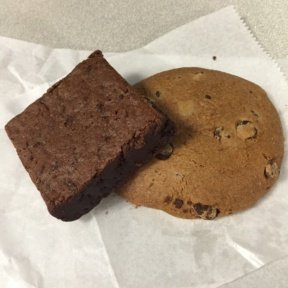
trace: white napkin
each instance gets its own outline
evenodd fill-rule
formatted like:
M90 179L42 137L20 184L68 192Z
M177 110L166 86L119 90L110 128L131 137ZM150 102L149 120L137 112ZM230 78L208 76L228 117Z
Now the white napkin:
M29 178L3 128L6 122L39 97L55 81L66 74L90 52L65 49L54 49L31 43L0 37L0 220L0 287L86 288L99 287L103 288L130 287L200 288L218 287L282 257L288 254L288 208L287 158L285 157L280 179L271 192L252 209L214 221L186 220L173 217L161 211L142 207L136 208L115 195L110 196L91 212L77 221L69 223L60 222L49 215L39 193ZM267 92L280 114L285 134L288 126L288 85L276 64L263 50L232 7L227 7L176 29L140 49L120 54L105 54L109 62L126 78L132 83L160 71L183 66L197 66L220 70L238 75L261 85Z

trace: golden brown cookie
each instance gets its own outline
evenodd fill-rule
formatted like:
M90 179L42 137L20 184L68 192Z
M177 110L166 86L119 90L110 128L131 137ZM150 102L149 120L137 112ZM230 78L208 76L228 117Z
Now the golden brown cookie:
M117 192L132 203L163 210L175 216L186 218L194 218L213 219L219 215L227 215L239 210L250 207L267 192L277 179L283 155L283 137L280 120L277 112L262 88L246 80L226 73L198 68L181 68L157 74L139 83L135 86L147 96L175 122L177 131L171 143L155 160L140 169L136 176Z

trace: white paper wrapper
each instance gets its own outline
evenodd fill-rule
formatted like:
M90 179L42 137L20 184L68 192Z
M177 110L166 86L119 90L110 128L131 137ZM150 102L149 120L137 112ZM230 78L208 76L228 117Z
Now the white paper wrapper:
M55 81L66 74L90 52L64 49L52 49L39 45L0 37L0 220L0 287L38 288L87 287L128 288L132 287L183 288L218 287L282 257L288 254L288 199L287 158L285 157L280 178L269 194L253 208L238 214L212 221L178 219L160 211L147 208L136 208L115 195L111 195L89 214L74 222L64 223L50 216L39 193L29 178L3 128L6 122L39 97ZM288 127L288 86L276 64L261 48L232 7L228 7L183 26L159 38L141 49L121 54L105 54L108 60L131 84L157 72L177 67L196 66L220 70L238 75L261 85L267 92L280 114L285 135ZM212 56L218 56L214 62Z

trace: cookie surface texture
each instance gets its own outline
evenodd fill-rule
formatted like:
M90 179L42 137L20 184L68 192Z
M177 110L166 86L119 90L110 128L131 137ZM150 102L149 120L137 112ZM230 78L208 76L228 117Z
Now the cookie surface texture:
M181 68L156 74L135 85L137 89L148 97L176 123L176 133L168 148L150 163L138 171L137 175L117 192L133 204L159 209L178 217L212 219L238 211L252 206L266 193L278 178L284 149L282 128L277 111L268 98L264 90L257 85L241 78L222 72L197 68Z

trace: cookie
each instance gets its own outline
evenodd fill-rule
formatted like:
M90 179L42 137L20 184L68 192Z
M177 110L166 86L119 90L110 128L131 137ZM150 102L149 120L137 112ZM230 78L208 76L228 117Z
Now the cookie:
M284 149L282 128L277 112L264 90L257 85L244 79L222 72L198 68L182 68L159 73L136 84L136 88L153 102L173 120L176 125L176 134L162 152L158 154L154 160L139 170L135 177L117 192L131 202L135 204L163 210L175 216L185 218L194 218L213 219L219 216L227 215L254 205L261 197L265 195L278 178Z

